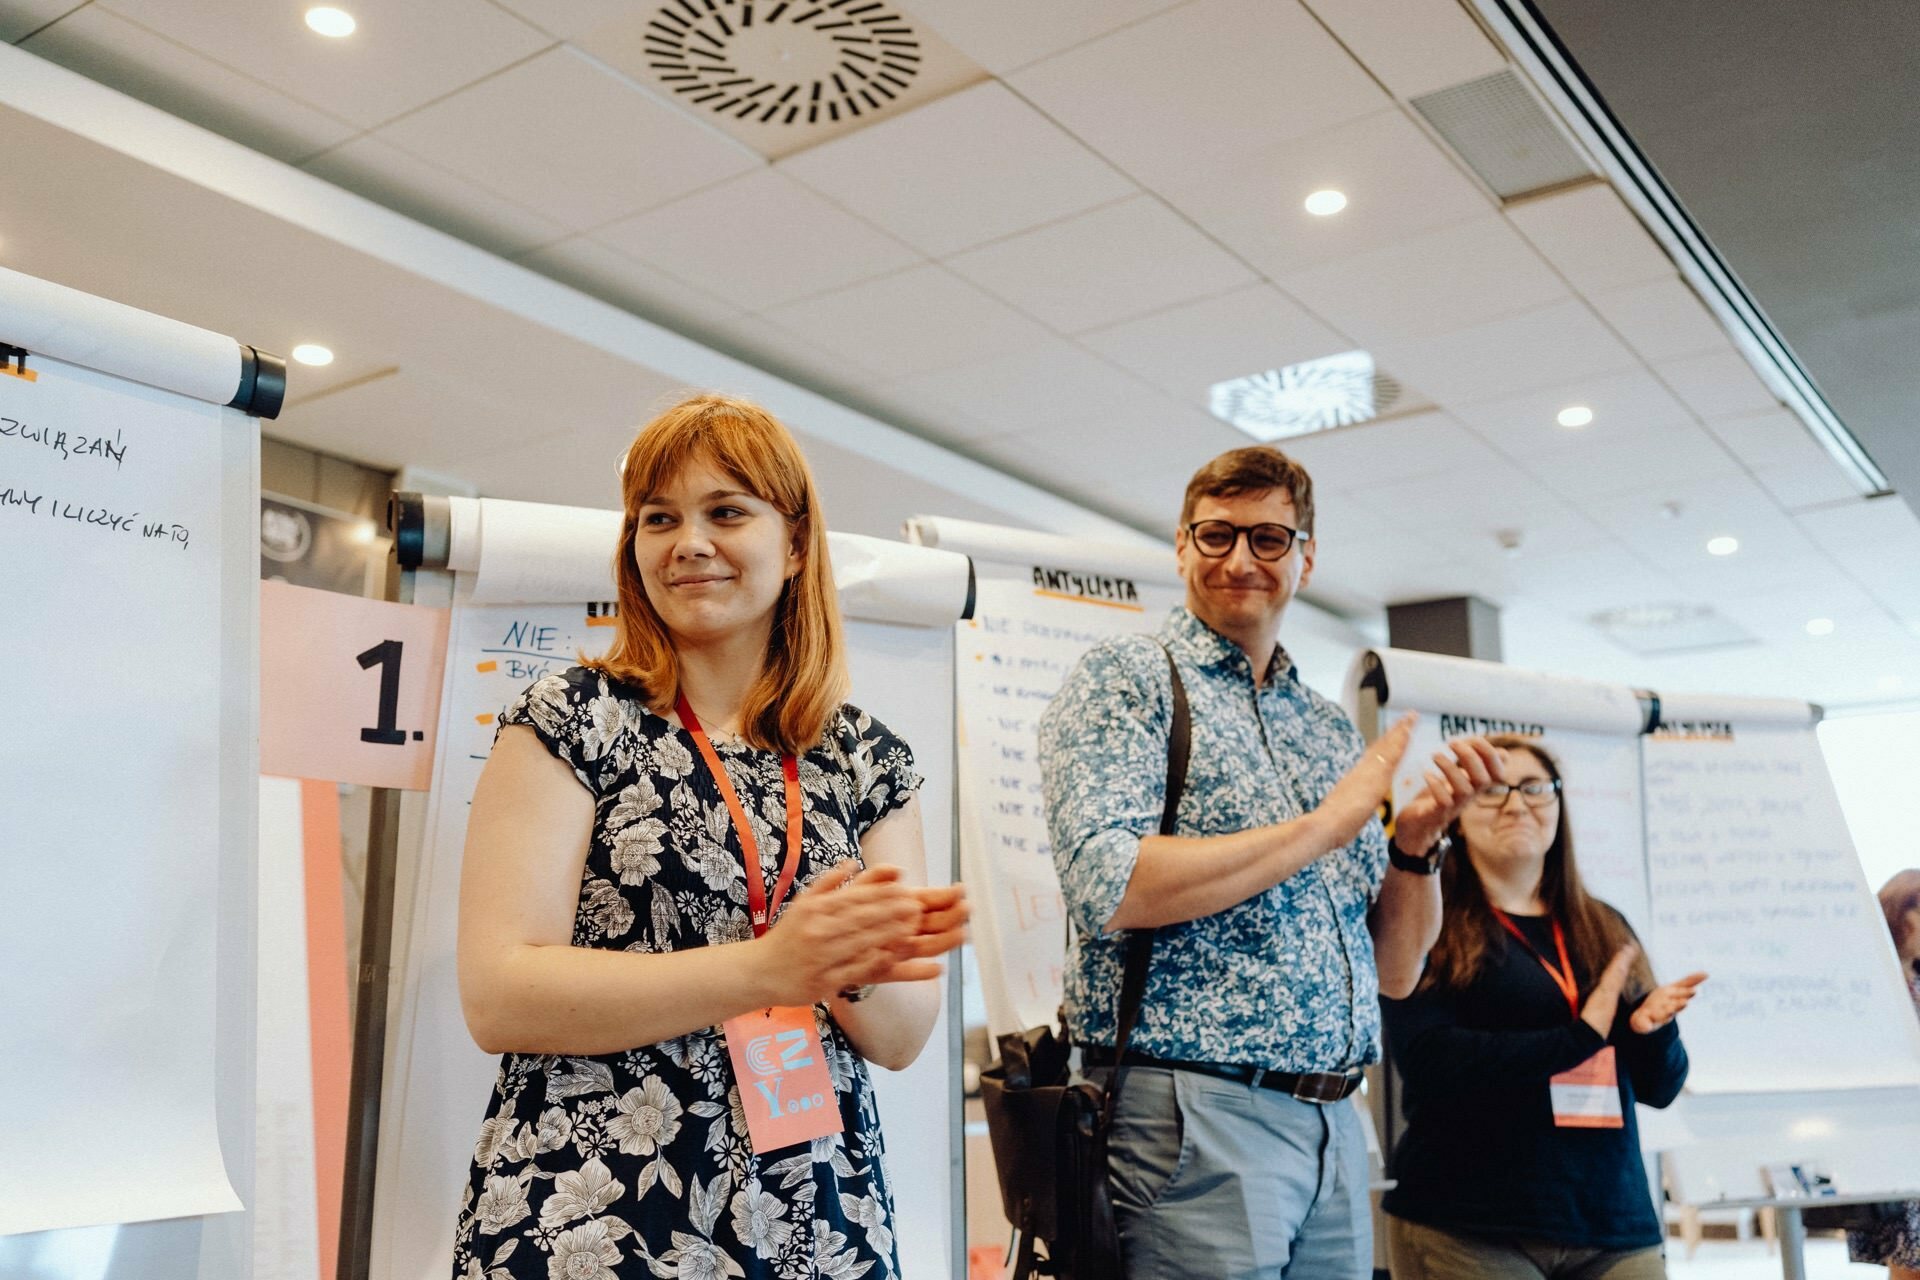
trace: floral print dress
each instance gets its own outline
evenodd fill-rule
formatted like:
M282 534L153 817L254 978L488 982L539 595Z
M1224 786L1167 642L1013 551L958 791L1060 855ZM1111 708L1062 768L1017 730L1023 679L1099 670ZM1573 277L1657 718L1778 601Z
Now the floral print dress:
M760 1280L888 1280L899 1272L876 1104L866 1066L821 1005L814 1012L843 1119L843 1132L759 1156L753 1154L723 1034L717 1026L618 1053L587 1056L505 1054L480 1136L456 1225L454 1280L627 1280L640 1277ZM594 670L576 667L537 680L501 717L500 725L527 725L594 797L595 816L572 937L575 946L654 953L751 940L741 846L719 792L686 731L651 711L632 687ZM858 856L859 836L910 798L920 783L907 745L850 704L832 718L823 742L800 759L805 852L795 891L839 861ZM779 754L737 745L716 748L752 825L768 884L785 852L785 794Z

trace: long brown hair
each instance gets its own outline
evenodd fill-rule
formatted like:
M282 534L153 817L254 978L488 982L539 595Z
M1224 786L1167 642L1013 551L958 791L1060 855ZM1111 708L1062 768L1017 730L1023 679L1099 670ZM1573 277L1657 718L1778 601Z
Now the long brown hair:
M791 433L767 411L748 401L716 394L699 394L679 402L646 424L628 447L622 465L623 523L614 563L619 609L615 641L605 656L585 664L637 686L656 705L672 701L679 693L679 668L670 633L646 595L634 555L641 506L689 463L706 462L782 514L802 559L801 569L788 581L777 602L763 670L746 695L742 713L742 737L754 747L798 754L818 744L849 687L838 603L815 484L808 465Z
M1491 950L1508 946L1508 936L1493 914L1482 882L1468 854L1458 821L1449 830L1457 846L1442 868L1443 922L1439 938L1429 955L1421 987L1463 988L1476 980ZM1566 794L1561 788L1555 833L1545 854L1538 894L1551 917L1560 921L1566 933L1570 958L1590 983L1597 981L1619 947L1634 940L1617 913L1586 892L1575 856ZM1537 741L1514 735L1497 735L1488 740L1504 751L1523 750L1531 754L1557 783L1563 779L1557 760ZM1628 986L1645 992L1655 984L1644 950L1635 959Z

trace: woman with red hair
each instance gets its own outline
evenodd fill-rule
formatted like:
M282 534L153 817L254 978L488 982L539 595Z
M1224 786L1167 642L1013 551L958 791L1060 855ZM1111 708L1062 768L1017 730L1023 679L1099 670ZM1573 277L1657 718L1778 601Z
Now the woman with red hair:
M458 962L464 1010L475 1041L503 1057L458 1218L452 1273L461 1280L682 1276L709 1279L898 1275L890 1193L868 1060L900 1070L923 1049L938 1011L937 956L960 944L967 911L960 887L927 889L915 774L909 746L844 698L848 683L824 523L810 472L790 432L757 405L709 394L675 405L640 431L622 461L624 517L616 559L618 634L607 656L538 679L507 711L474 798L462 879Z

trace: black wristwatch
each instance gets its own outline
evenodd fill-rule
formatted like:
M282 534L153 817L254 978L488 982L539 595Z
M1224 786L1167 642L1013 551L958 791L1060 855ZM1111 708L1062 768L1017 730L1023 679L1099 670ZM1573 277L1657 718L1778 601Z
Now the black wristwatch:
M1425 855L1418 857L1404 853L1395 841L1390 841L1388 848L1390 865L1403 871L1420 875L1433 875L1439 872L1452 845L1452 839L1443 833Z

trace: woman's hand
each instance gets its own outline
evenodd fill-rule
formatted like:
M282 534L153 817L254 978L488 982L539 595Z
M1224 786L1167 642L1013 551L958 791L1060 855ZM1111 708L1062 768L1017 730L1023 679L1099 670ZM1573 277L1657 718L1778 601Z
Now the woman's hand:
M1424 773L1425 790L1414 797L1396 816L1394 837L1403 853L1417 857L1425 854L1460 814L1478 791L1494 782L1505 782L1502 753L1481 735L1450 740L1447 751L1433 753L1434 767Z
M1693 998L1700 984L1709 976L1703 972L1696 972L1674 982L1655 988L1642 1002L1630 1017L1629 1024L1631 1030L1638 1034L1648 1034L1664 1026L1680 1013Z
M857 860L849 858L825 872L794 896L772 928L752 943L770 1004L805 1007L847 988L878 981L895 967L903 951L916 939L925 912L918 890L903 883L900 867L882 864L862 870Z
M1628 943L1619 948L1581 1009L1580 1018L1604 1038L1608 1037L1617 1014L1620 997L1639 949L1636 944Z
M1340 848L1353 841L1390 793L1394 772L1406 750L1417 715L1409 714L1373 742L1366 744L1362 756L1351 766L1314 811L1330 850Z
M863 870L850 858L828 870L795 896L772 928L754 943L775 1005L809 1005L848 988L874 983L919 981L940 976L943 967L933 959L963 943L969 910L963 886L917 887L904 883L901 867L883 863Z

